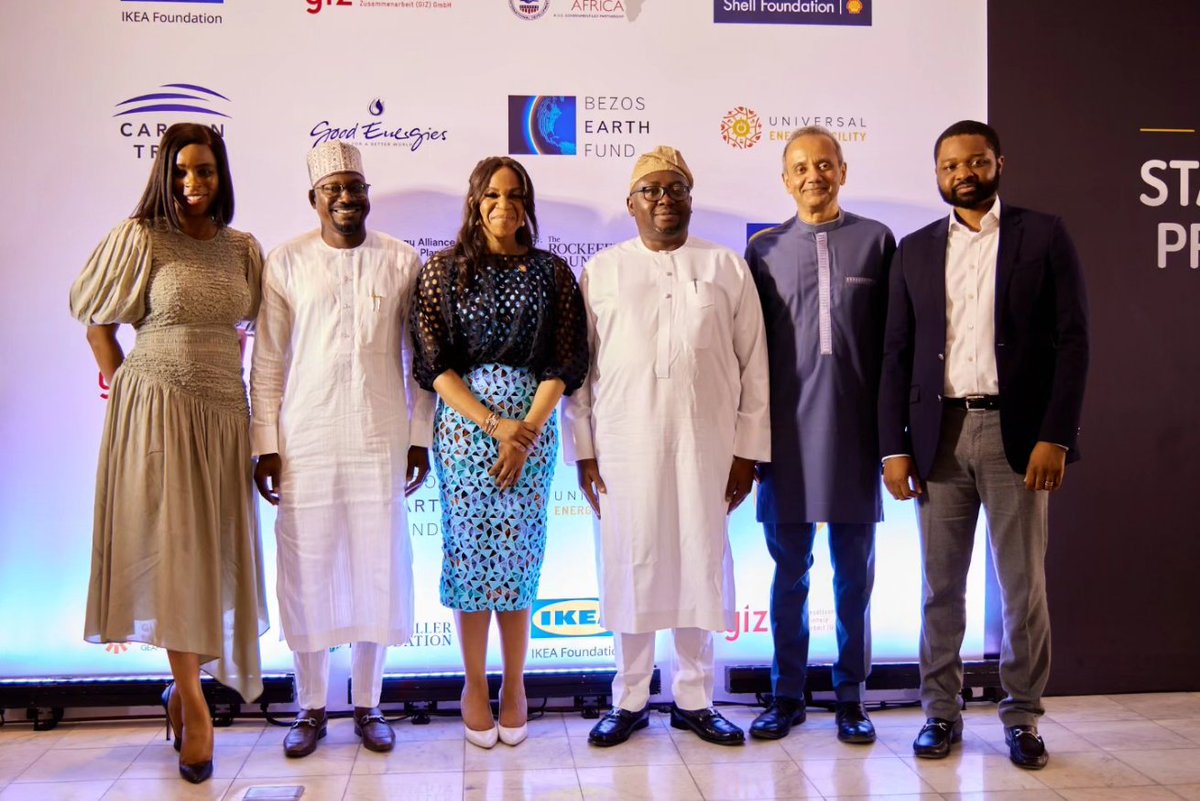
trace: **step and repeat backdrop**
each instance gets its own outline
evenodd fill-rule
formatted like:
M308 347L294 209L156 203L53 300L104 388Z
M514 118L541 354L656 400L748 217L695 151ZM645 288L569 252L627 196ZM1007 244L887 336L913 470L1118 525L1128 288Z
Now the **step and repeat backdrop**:
M795 213L779 177L783 141L799 125L824 124L840 139L849 168L843 206L889 224L899 237L945 212L935 188L931 151L935 136L954 119L986 117L986 19L982 0L542 0L63 0L7 8L0 59L9 78L0 89L5 118L0 134L6 232L0 275L8 307L0 322L6 344L0 398L3 462L0 478L0 677L163 673L166 656L143 644L86 645L81 638L90 549L95 462L106 395L80 326L67 313L67 288L102 235L131 211L144 186L161 132L182 119L214 125L227 139L238 202L234 227L254 233L267 250L317 225L307 199L305 153L318 143L338 138L361 147L372 192L371 226L411 242L424 258L449 244L458 226L468 173L481 156L512 153L535 179L543 245L580 270L591 254L636 234L624 202L635 156L661 143L681 148L696 175L692 234L743 250L748 232ZM549 545L533 623L531 669L612 665L611 637L598 627L591 516L571 469L560 463L549 502ZM387 668L396 672L453 671L460 660L451 614L437 602L441 541L438 490L432 480L409 500L418 628L409 644L391 649ZM889 502L879 531L873 630L875 661L916 660L921 576L913 508ZM719 664L768 663L772 653L767 609L772 566L749 501L730 519L740 615L735 629L718 636ZM812 575L813 661L835 655L831 576L823 533ZM980 557L970 579L970 625L963 653L979 657L984 651L985 571ZM261 639L265 669L289 671L290 655L275 626ZM263 504L262 529L269 592L274 588L273 513Z

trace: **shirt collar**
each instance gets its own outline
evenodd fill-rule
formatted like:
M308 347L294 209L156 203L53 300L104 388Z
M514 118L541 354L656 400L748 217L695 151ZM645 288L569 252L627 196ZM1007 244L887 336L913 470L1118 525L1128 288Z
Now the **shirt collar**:
M998 227L1000 218L1001 204L998 194L991 207L981 220L980 232L992 229ZM974 234L978 232L973 231L959 220L956 212L952 207L949 217L949 224L951 232L958 231L970 234Z

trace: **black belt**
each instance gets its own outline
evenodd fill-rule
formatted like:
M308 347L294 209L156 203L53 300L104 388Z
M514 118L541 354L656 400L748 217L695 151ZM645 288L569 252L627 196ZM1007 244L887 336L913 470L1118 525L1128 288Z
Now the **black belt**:
M962 398L955 398L947 397L943 398L943 402L947 408L956 408L971 411L996 410L1000 409L1000 395L970 395Z

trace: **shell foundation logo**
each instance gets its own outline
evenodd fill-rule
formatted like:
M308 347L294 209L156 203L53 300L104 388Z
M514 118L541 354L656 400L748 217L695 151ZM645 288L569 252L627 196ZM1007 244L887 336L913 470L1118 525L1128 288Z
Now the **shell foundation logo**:
M743 150L751 148L762 139L762 123L757 113L748 107L738 105L724 116L721 123L721 135L725 142L734 148Z
M849 14L856 15L861 14L864 9L864 3L860 0L847 0L846 9Z

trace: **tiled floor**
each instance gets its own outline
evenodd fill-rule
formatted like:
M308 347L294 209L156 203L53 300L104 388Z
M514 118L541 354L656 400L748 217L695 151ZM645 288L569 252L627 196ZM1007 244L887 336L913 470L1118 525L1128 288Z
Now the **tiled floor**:
M359 747L349 720L335 720L316 754L301 760L284 759L280 745L285 729L250 721L217 731L214 779L199 786L186 785L176 774L176 754L162 738L162 726L150 722L62 724L50 732L34 732L21 723L0 727L0 801L62 801L200 799L240 801L248 788L263 785L304 785L304 801L481 801L485 799L530 799L539 801L785 799L823 798L956 799L1101 800L1155 801L1165 799L1200 801L1200 693L1050 698L1041 727L1051 753L1050 766L1039 772L1022 771L1009 764L994 706L973 703L967 711L963 745L944 761L914 760L910 746L922 719L917 708L890 709L872 714L880 736L873 746L849 746L835 742L832 715L817 710L786 740L729 748L707 745L689 733L671 729L659 713L625 745L607 749L590 748L585 739L592 722L575 715L552 714L531 723L531 738L521 746L483 751L464 743L458 721L442 717L425 726L396 723L397 746L390 755L373 754ZM746 727L756 711L733 706L724 710L736 722Z

